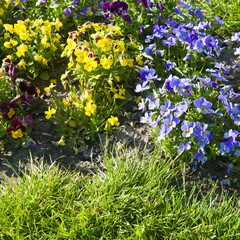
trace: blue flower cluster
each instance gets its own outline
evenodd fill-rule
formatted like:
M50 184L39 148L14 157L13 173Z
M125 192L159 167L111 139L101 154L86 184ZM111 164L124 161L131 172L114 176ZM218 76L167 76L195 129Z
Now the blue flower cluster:
M201 8L197 7L194 9L181 1L181 8L175 8L176 17L173 19L162 20L163 24L153 25L153 35L146 35L146 43L150 43L145 49L145 57L150 58L155 65L155 68L143 67L140 72L140 77L141 83L136 85L135 92L142 92L143 97L138 105L139 109L145 114L140 118L140 122L149 124L153 129L156 139L164 147L170 151L175 151L178 155L185 154L194 159L195 164L194 169L198 162L205 163L209 157L228 154L230 159L240 155L240 143L238 140L239 131L237 130L240 125L240 106L236 100L240 97L240 93L235 93L225 76L229 73L229 69L218 63L217 58L223 50L217 37L211 35L211 22L204 21ZM232 41L240 42L240 33L236 33L232 38ZM213 20L222 27L224 23L216 16ZM235 55L240 54L240 47L235 49ZM157 76L161 74L161 79ZM184 23L181 19L185 19Z

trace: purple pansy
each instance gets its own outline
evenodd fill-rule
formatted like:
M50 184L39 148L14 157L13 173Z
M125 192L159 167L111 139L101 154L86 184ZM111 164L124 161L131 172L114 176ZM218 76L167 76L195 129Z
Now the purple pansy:
M182 131L182 136L186 138L188 137L192 137L190 136L193 134L193 130L195 127L195 122L192 122L194 121L188 123L187 119L186 121L185 119L182 123L181 129Z
M220 23L221 26L224 27L224 22L221 20L220 20L219 16L214 16L214 20L219 23Z
M200 113L206 114L209 113L214 113L214 111L210 108L212 107L212 103L208 101L203 97L198 98L200 99L194 100L194 104L197 108L197 111Z
M207 157L205 155L205 151L201 148L199 148L197 153L194 155L194 159L198 160L198 162L206 163L205 162L207 161Z
M63 10L63 14L65 18L66 17L72 15L72 11L71 8L67 8Z
M185 144L181 142L178 149L177 150L178 155L181 155L185 150L189 150L191 147L191 141L189 141Z
M175 110L176 106L175 108L175 105L171 105L171 101L168 99L166 99L163 106L162 104L160 107L160 113L163 117L168 115L171 111Z

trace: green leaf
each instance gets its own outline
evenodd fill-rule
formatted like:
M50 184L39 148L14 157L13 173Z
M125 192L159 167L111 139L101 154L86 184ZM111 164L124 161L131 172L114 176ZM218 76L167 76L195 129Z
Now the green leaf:
M59 4L53 4L55 5L50 5L50 8L58 8L59 6Z
M48 73L45 71L46 72L42 72L40 75L40 78L43 80L49 80L50 77Z
M142 55L146 58L153 60L153 58L149 55L144 52Z

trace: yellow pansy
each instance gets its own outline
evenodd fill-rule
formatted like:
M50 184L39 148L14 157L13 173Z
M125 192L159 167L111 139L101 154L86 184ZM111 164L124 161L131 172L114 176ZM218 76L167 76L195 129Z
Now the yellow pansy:
M129 59L127 60L127 64L129 67L133 67L133 65L134 59Z
M16 5L20 3L22 1L18 0L14 0L14 2Z
M43 58L41 55L36 54L34 57L34 60L37 61L41 62Z
M35 20L34 25L36 27L37 27L43 24L43 19L42 18L40 19Z
M47 48L51 46L51 45L48 41L48 37L46 34L42 40L41 41L41 45L42 43L43 47Z
M94 61L93 58L86 57L85 60L85 62L84 69L89 72L92 71L93 68L97 68L98 64L97 61Z
M72 51L76 48L76 44L73 39L69 39L68 37L67 42L67 46L66 47L68 51Z
M138 55L136 58L136 60L139 65L143 65L143 59L142 61L143 57L142 55Z
M57 31L60 31L60 28L64 25L58 20L60 19L56 19L56 20L54 24Z
M4 12L4 9L0 8L0 16L3 16Z
M18 57L25 56L25 52L29 51L28 50L28 46L24 44L21 44L18 48L17 46L17 50L16 54Z
M101 47L102 51L106 52L111 50L111 48L113 41L111 37L109 36L111 35L107 35L110 37L106 37L103 39L98 40L97 43L98 46Z
M48 111L45 111L46 117L45 115L46 119L50 119L52 115L56 113L56 109L52 108L52 110L49 106L48 109Z
M42 26L42 33L45 35L50 35L51 33L51 26L47 25L43 25L45 26Z
M79 48L75 50L74 54L77 56L76 61L79 63L83 63L85 62L85 58L88 56L89 52L88 50L80 49Z
M110 69L110 68L113 63L113 59L112 58L108 58L104 57L100 59L100 63L103 67L105 69Z
M38 97L40 97L40 89L37 87L35 87L36 92Z
M60 137L62 138L57 142L58 145L63 146L65 145L64 136Z
M23 32L19 33L19 35L21 40L26 40L31 41L33 40L29 37L29 33L27 32Z
M27 28L24 23L24 21L20 20L19 19L15 25L14 23L14 30L17 34L22 35L25 37L26 36L22 34L27 33ZM23 38L22 40L24 40Z
M120 60L121 65L123 66L127 66L128 62L128 61L123 55L122 58Z
M4 8L5 6L6 10L9 6L11 2L11 0L5 0Z
M123 35L121 31L121 28L117 26L111 26L111 28L115 34L117 34L121 36Z
M5 30L11 33L12 34L13 34L15 30L14 29L13 25L11 24L5 24L3 25L5 29Z
M45 59L42 60L43 65L47 65L46 66L48 65L48 61Z
M4 43L4 47L9 48L11 48L17 45L19 43L15 40L11 39L10 41Z
M83 90L82 95L81 93L80 99L81 101L86 100L91 103L93 102L92 97L92 92L91 92L88 90Z
M85 114L88 116L90 116L90 115L95 113L96 112L96 108L97 108L96 104L91 104L93 103L88 102L84 109L85 110Z
M122 87L118 89L118 93L115 93L114 96L115 98L124 99L125 99L124 95L125 97L125 89L123 87L122 85Z
M45 87L44 90L46 92L50 92L56 85L55 86L52 82L49 86L50 87Z
M125 45L124 41L117 41L116 43L115 41L115 46L114 47L116 52L120 52L125 51Z
M11 107L7 114L10 119L14 116L16 112L14 112L16 111L12 108Z
M113 116L110 116L112 117L108 119L107 122L111 124L112 126L116 125L114 126L118 126L121 124L118 122L118 118Z
M16 139L18 138L22 138L23 136L22 130L20 129L19 129L15 131L11 131L12 137Z
M26 63L24 60L22 60L16 65L20 68L26 69L27 64Z

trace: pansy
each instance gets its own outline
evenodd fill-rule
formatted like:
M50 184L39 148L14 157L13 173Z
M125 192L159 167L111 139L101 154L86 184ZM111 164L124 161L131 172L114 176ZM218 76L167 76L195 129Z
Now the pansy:
M122 19L125 21L128 21L126 22L132 23L132 21L131 17L127 14L121 14Z
M223 28L225 26L223 21L221 20L220 20L219 16L214 16L214 20L219 23L220 23L220 24Z
M155 37L159 39L160 39L165 35L166 31L166 26L163 25L159 26L155 24L153 27L153 37Z
M206 154L204 150L201 148L199 148L197 153L194 155L194 159L198 160L198 162L200 162L205 163L207 160L207 158L205 154Z
M197 145L204 148L208 143L209 145L209 141L210 142L208 137L203 135L204 136L199 136L197 139Z
M187 111L188 107L188 105L186 104L180 104L180 105L176 107L174 114L175 117L178 118L185 112Z
M191 147L191 141L188 141L185 145L182 141L180 144L178 149L177 150L178 155L181 155L185 150L189 150Z
M163 45L166 47L168 46L172 46L176 44L176 38L174 36L170 36L170 38L169 36L167 40L162 40Z
M143 123L148 123L151 116L152 115L147 113L149 112L145 112L144 116L140 117L140 122Z
M175 67L175 63L170 61L169 59L166 64L164 64L167 71L173 70L172 69Z
M22 119L17 118L13 118L15 119L12 119L10 127L7 128L6 133L13 138L17 139L18 138L22 138L24 135L25 130L26 132L26 128L23 124L21 120Z
M166 138L164 137L167 135L166 131L166 127L164 123L163 125L162 123L161 128L157 129L157 131L158 135L157 140L160 141Z
M150 87L147 85L142 84L141 86L141 84L137 84L135 90L135 92L142 92L148 90Z
M148 66L144 66L140 71L140 78L144 83L145 86L150 80L162 80L156 76L158 75L154 75L156 71L154 70L156 69L150 68L149 70Z
M33 125L33 118L31 114L28 113L24 115L24 122L26 123L27 127L27 129L31 129Z
M179 118L173 118L172 114L168 114L164 120L163 123L164 123L166 127L165 126L166 130L166 134L170 133L172 130L172 129L176 127L176 126L179 122L180 121Z
M184 120L182 123L181 129L182 131L182 136L186 138L190 137L193 133L193 131L195 127L195 122L191 121L192 122L188 122L187 120Z
M201 98L194 100L194 104L196 108L197 106L197 111L200 113L206 114L208 113L210 114L215 112L210 108L212 107L212 103L208 101L203 97L199 97Z
M52 115L56 113L56 109L48 107L48 111L45 111L46 117L45 115L46 119L50 119Z
M233 146L229 141L225 141L227 142L222 142L220 143L220 147L221 147L219 151L221 155L225 155L225 154L230 152Z
M167 98L164 102L164 105L161 105L160 108L160 114L163 116L167 116L171 111L175 110L176 106L175 108L175 105L171 105L171 101L168 99Z
M235 54L236 55L240 55L240 47L236 48L235 49L234 55Z
M71 16L73 12L72 12L71 8L67 7L69 8L64 9L63 12L64 17L66 17Z
M240 41L240 32L237 32L231 37L231 41Z
M156 49L156 45L154 44L150 44L149 46L144 49L146 50L144 50L147 55L152 56L153 56L153 50Z

